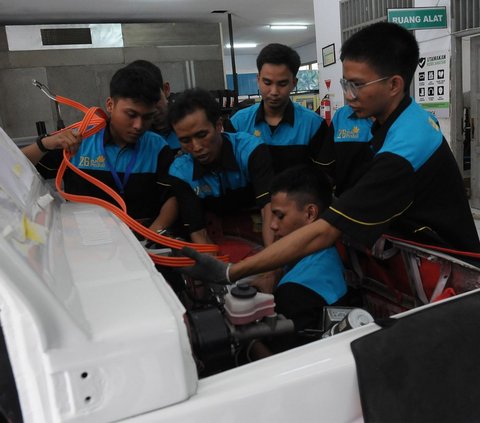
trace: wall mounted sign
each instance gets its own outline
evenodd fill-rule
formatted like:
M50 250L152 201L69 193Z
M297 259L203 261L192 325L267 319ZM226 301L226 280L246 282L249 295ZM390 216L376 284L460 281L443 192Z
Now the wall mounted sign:
M450 94L450 55L448 50L425 53L421 53L420 59L414 76L415 86L415 100L424 108L441 118L449 118Z
M335 44L331 44L322 48L322 53L323 67L325 67L333 64L336 63L335 50Z
M434 29L447 28L447 16L446 7L433 7L429 8L425 7L426 8L414 8L392 9L387 9L387 16L388 22L395 23L407 29L412 30Z

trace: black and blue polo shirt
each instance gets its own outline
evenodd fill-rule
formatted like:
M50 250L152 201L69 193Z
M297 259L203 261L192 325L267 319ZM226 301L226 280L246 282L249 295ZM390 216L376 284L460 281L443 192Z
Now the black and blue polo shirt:
M372 119L358 118L351 107L347 105L337 110L333 116L329 131L329 136L322 145L320 153L316 161L326 173L330 175L335 182L335 193L343 192L344 189L354 184L362 170L361 166L357 167L355 163L369 163L372 153L369 144L372 137L371 128L373 123ZM345 148L349 154L342 155ZM341 154L342 156L336 159Z
M172 129L165 138L166 141L172 151L177 152L181 148L179 140L176 134Z
M161 130L156 130L152 131L163 137L174 154L174 155L181 149L180 142L175 132L172 128L169 127L164 130L160 131Z
M278 290L284 283L295 283L303 286L315 292L323 298L328 305L333 304L346 294L347 288L344 276L344 270L342 262L336 247L330 247L311 254L301 259L293 265L287 267L285 273L277 285Z
M266 122L264 108L262 102L238 111L230 118L230 123L236 131L244 131L262 139L264 143L268 145L271 155L275 174L294 165L309 163L316 158L323 142L328 132L328 125L318 114L297 103L289 101L282 119L278 126L272 127Z
M173 159L173 155L166 142L161 136L149 131L140 136L136 144L120 147L112 141L108 127L82 141L79 149L71 161L75 166L109 186L122 196L126 203L128 215L136 219L151 219L157 217L161 207L171 194L170 189L164 180L168 173L169 167ZM115 200L98 188L75 173L67 169L64 176L64 190L69 193L97 197L116 204ZM37 167L40 173L47 177L52 177L51 172L57 170L63 158L63 152L59 149L46 154ZM116 180L114 173L117 174L120 186Z
M270 187L273 174L270 157L267 146L259 139L243 132L229 133L223 132L221 136L223 141L219 159L212 164L205 166L196 162L190 154L184 154L176 157L169 170L170 180L179 203L181 216L190 233L195 232L205 227L204 211L211 211L220 216L253 206L263 207L270 202Z
M480 252L480 244L459 169L448 144L441 133L437 120L409 97L405 97L383 125L373 122L371 139L363 132L357 139L351 136L345 137L355 126L360 127L361 120L352 119L349 107L337 111L339 117L333 120L333 139L336 163L337 197L322 217L341 231L367 246L371 246L383 233L389 233L420 242L467 251Z

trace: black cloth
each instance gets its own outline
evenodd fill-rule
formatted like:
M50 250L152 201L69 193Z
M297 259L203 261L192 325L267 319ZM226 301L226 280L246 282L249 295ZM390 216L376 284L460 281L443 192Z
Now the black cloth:
M479 363L480 345L480 332L477 325L480 320L480 292L461 297L452 300L418 312L394 321L393 325L356 340L351 345L357 368L357 373L364 420L368 423L378 422L385 423L447 423L476 422L480 421L480 367Z

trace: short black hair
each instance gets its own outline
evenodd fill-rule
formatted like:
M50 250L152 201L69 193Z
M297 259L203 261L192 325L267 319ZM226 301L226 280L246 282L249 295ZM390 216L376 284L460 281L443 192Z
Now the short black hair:
M161 89L163 89L163 85L164 81L163 78L162 73L159 67L153 63L147 60L142 59L138 59L130 63L127 67L139 67L144 69L150 72L154 78L158 81L159 84Z
M403 78L405 85L405 92L408 91L419 60L419 47L414 35L406 29L394 23L380 22L368 26L353 35L342 45L340 57L341 61L348 60L367 63L382 77L395 75L399 75Z
M314 168L313 165L299 165L288 168L277 174L273 179L270 192L272 196L280 192L284 192L297 203L297 207L301 209L307 204L311 203L316 204L321 212L331 205L332 199L332 188L329 180L325 173L319 169Z
M168 120L171 125L175 124L186 116L198 110L204 110L208 120L210 122L215 126L221 116L221 109L219 104L215 98L206 90L199 88L194 88L192 89L188 89L176 96L174 102L169 104L168 115Z
M113 99L122 98L128 98L148 104L156 104L160 98L160 86L158 82L149 71L139 67L134 67L126 66L116 71L110 82L110 95Z
M292 73L295 78L297 74L301 63L300 57L296 51L288 46L282 44L272 43L262 49L256 59L257 68L259 73L265 63L279 65L286 65Z

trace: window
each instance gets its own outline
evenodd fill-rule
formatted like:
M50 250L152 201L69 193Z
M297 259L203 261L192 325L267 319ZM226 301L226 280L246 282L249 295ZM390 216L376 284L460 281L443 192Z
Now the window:
M409 8L413 7L413 0L340 0L340 14L342 33L342 43L352 35L364 27L379 21L386 21L387 17L387 9L392 8Z
M480 27L480 2L477 0L456 0L452 2L453 12L453 32L467 31L468 30Z

